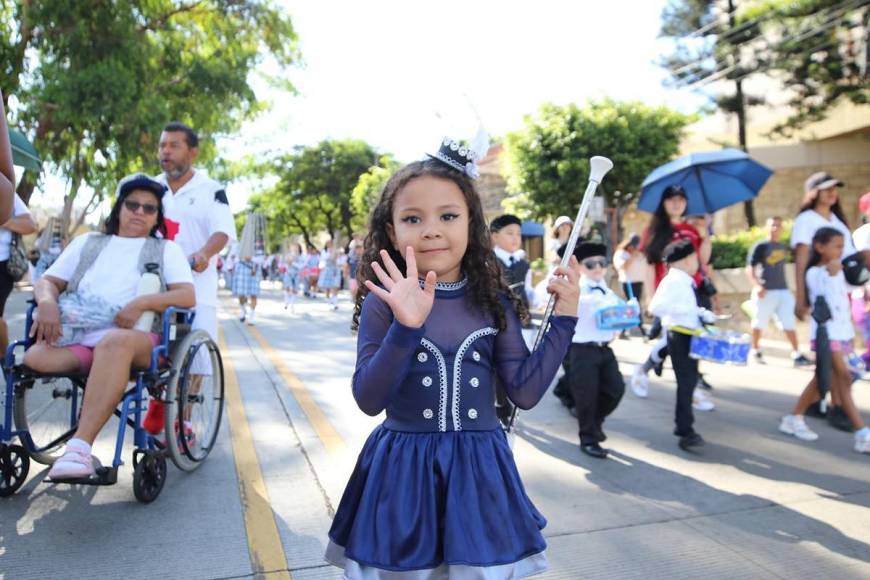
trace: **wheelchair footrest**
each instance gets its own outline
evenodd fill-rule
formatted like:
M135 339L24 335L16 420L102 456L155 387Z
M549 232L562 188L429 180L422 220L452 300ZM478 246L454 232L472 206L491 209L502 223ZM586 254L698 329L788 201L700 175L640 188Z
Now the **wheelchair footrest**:
M55 484L64 484L87 485L104 486L117 484L117 479L118 469L114 467L100 466L96 471L95 475L87 477L77 478L66 478L58 480L48 478L44 479L46 483Z

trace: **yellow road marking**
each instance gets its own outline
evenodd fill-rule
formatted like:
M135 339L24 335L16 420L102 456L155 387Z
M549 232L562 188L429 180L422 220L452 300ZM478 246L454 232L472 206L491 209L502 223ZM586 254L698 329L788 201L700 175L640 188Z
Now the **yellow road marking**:
M248 332L252 335L269 358L271 362L288 387L291 393L305 414L329 454L341 451L344 447L345 443L342 437L329 421L304 384L287 366L277 351L254 326L247 326Z
M243 510L252 570L256 577L282 578L291 579L285 554L254 446L250 428L245 413L237 378L222 330L219 334L219 347L223 355L227 404L226 408L230 423L232 444L236 470L238 476L240 498Z

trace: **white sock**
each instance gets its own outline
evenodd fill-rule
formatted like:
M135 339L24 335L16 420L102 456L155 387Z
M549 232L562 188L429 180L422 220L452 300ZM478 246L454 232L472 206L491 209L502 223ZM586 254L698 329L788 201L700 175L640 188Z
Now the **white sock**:
M241 313L242 316L246 316L247 310L245 305L240 305L240 309Z
M79 438L71 438L67 443L66 447L80 451L89 454L92 450L92 446L85 441Z
M800 357L801 355L800 351L796 350L793 350L791 353L791 357L792 359L796 359Z
M858 439L870 438L870 427L865 426L855 432L855 438Z

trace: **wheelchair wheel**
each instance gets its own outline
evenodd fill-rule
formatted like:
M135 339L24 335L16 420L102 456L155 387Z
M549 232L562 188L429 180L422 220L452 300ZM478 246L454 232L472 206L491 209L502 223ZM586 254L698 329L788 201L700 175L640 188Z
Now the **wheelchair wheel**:
M13 417L16 430L29 432L35 449L29 455L37 462L49 466L59 457L61 448L67 440L71 438L77 426L83 397L83 383L64 377L45 377L24 381L16 385L13 406Z
M18 445L12 445L0 444L0 497L5 497L13 494L22 486L26 479L29 471L30 461L29 457L25 449Z
M166 480L167 466L165 457L161 452L153 450L137 450L142 455L138 459L134 456L133 492L137 500L143 503L149 503L155 500L161 492Z
M222 362L217 346L206 331L196 330L185 336L173 351L171 359L174 372L167 386L165 432L166 445L173 463L182 471L194 471L207 456L214 445L221 424L224 400L224 379Z

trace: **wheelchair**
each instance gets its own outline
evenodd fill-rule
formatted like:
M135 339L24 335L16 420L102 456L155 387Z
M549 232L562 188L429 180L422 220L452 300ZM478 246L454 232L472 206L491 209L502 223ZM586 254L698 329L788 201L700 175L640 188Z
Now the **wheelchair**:
M111 466L99 467L95 476L75 484L109 485L116 484L127 426L133 430L133 492L138 501L149 504L159 496L167 477L167 457L182 471L193 472L206 458L215 444L223 415L225 382L222 361L217 345L205 330L191 330L194 311L169 307L163 315L161 341L152 351L149 368L141 370L133 369L128 386L114 414L119 418L114 456ZM64 445L76 432L87 376L80 374L52 374L38 373L20 363L23 353L34 342L29 338L35 306L32 300L26 316L25 339L13 342L6 351L3 366L6 388L0 426L0 497L14 494L26 480L31 461L50 466L60 455ZM144 430L143 419L150 400L165 404L164 428L161 437ZM202 372L202 364L210 364L211 374ZM199 366L199 375L191 372L195 360ZM11 443L17 438L20 444Z

